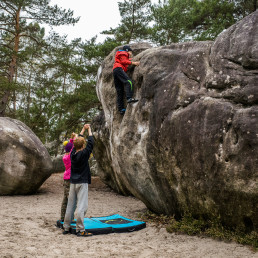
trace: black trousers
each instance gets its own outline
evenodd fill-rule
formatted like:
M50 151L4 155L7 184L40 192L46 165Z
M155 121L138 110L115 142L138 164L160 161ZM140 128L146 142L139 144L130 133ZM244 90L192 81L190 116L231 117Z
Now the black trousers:
M128 99L132 98L133 94L133 85L131 80L121 67L120 67L113 69L113 74L115 86L117 94L117 101L118 109L119 111L123 109L124 109L124 87L125 85L126 93L126 98Z

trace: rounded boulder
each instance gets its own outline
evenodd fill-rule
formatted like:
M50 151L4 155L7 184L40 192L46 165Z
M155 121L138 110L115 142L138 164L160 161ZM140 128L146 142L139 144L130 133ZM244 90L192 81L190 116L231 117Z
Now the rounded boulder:
M51 175L53 167L51 157L38 137L34 134L30 128L20 121L5 117L0 117L0 157L1 155L0 164L0 195L30 194L35 193L47 178Z

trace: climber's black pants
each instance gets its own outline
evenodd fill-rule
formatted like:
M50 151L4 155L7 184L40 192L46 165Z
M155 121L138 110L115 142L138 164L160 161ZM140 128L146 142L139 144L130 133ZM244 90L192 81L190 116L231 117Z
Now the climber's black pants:
M124 109L124 86L125 84L126 94L126 98L128 99L132 98L133 94L133 85L131 80L121 67L120 67L113 69L113 74L115 86L117 94L117 101L118 109L119 111L123 109Z

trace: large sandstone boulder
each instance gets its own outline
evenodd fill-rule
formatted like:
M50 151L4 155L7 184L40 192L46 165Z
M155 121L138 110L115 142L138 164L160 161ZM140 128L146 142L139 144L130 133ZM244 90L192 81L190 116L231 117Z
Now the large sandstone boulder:
M37 136L24 124L18 120L2 117L0 117L0 157L1 155L0 164L0 195L29 194L35 193L41 185L52 173L52 161L46 149Z
M215 42L189 42L154 48L145 43L132 45L136 52L135 60L140 60L140 66L128 70L135 84L135 97L139 99L138 103L128 105L124 117L119 114L116 107L116 95L112 75L112 67L116 48L106 58L98 71L97 93L103 107L103 112L94 122L96 142L94 152L102 179L114 189L123 194L131 194L140 199L152 210L158 213L173 214L178 217L187 212L204 218L219 217L227 225L233 227L243 227L247 230L258 230L258 184L257 180L258 172L258 29L258 10L219 35Z

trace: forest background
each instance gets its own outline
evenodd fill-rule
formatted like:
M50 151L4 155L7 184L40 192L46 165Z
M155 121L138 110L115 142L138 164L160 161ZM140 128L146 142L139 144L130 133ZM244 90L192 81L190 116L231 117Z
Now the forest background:
M76 24L80 18L74 17L72 9L66 10L61 7L51 4L51 0L1 0L0 5L0 116L5 116L21 120L39 137L44 144L54 143L51 149L51 154L56 155L61 142L69 136L71 132L78 131L83 123L90 122L101 108L95 90L97 71L102 61L115 47L136 42L148 42L155 46L188 41L214 40L222 31L256 10L258 5L258 0L163 0L153 5L150 0L125 0L118 3L121 19L117 27L102 32L107 38L102 42L97 42L96 37L85 40L78 38L68 41L66 37L52 31L45 33L44 24L53 27L66 24Z

